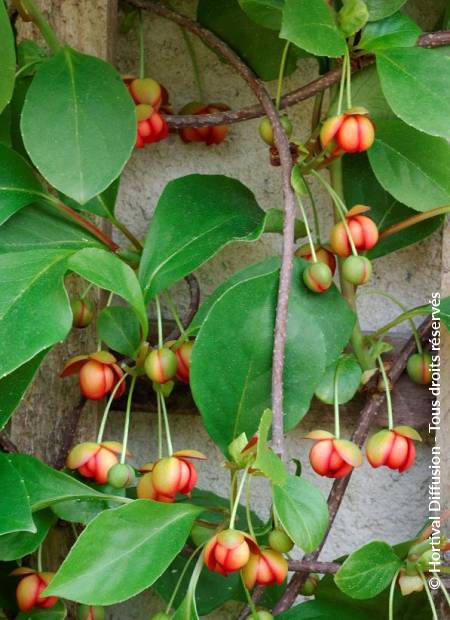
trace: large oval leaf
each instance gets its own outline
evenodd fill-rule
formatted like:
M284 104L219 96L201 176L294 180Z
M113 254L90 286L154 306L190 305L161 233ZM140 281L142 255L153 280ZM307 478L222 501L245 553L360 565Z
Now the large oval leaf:
M370 21L376 21L382 19L391 15L397 11L404 3L405 5L406 0L364 0L369 10Z
M354 607L338 602L331 603L315 600L301 603L282 613L277 615L277 620L368 620L374 620L368 618L365 612L359 610Z
M401 12L397 12L390 16L379 21L371 22L365 27L360 40L358 44L358 48L368 51L376 51L396 47L407 47L414 46L421 31L420 27L410 18Z
M26 252L16 252L0 255L0 288L2 292L0 300L0 341L2 345L2 354L0 358L0 378L10 373L48 347L65 338L72 325L72 314L64 284L64 276L71 251L46 249Z
M271 260L242 272L240 281L230 286L218 299L209 312L200 330L193 351L191 373L191 388L208 432L226 455L228 443L244 431L249 437L256 432L262 412L270 406L273 337L279 274L279 262ZM306 263L296 259L292 281L286 350L286 364L284 394L285 427L287 431L297 424L306 412L315 388L318 384L326 366L334 361L350 337L354 318L350 308L334 288L320 297L304 288L301 275Z
M82 204L107 188L120 173L131 154L135 142L136 126L134 105L119 75L112 66L97 58L79 53L66 47L53 58L40 66L27 93L22 115L21 128L25 146L34 164L45 178L57 189ZM42 139L44 131L46 139Z
M239 3L244 12L255 22L263 27L273 29L278 31L281 26L282 13L284 2L284 0L239 0Z
M169 286L197 268L221 248L233 240L256 240L262 232L264 224L264 213L257 203L253 193L237 180L219 175L205 175L193 174L171 181L164 190L159 200L149 228L140 267L139 278L144 289L146 301L163 289Z
M380 184L399 201L418 211L426 211L450 203L450 146L446 140L427 135L410 127L399 120L382 120L377 123L377 130L374 144L368 152L369 159L373 170Z
M135 312L129 306L110 306L103 309L98 316L96 322L98 338L107 344L110 348L119 353L133 357L135 356L141 342L141 335L139 322Z
M313 551L321 542L328 523L328 507L325 499L319 490L309 482L297 476L288 475L284 485L273 485L273 492L274 510L283 527L297 546L307 552Z
M28 163L17 153L0 142L0 225L4 222L14 213L23 207L40 198L45 198L45 193L42 188Z
M374 597L385 589L391 582L396 572L402 566L402 561L387 543L379 541L373 541L359 548L348 557L335 575L335 583L342 592L355 599L366 599Z
M420 130L432 135L450 138L450 54L446 48L432 50L415 47L377 51L377 67L383 91L386 98L393 111L404 121Z
M2 501L0 505L0 534L6 534L19 531L36 532L36 527L32 518L30 504L23 478L10 463L7 456L0 451L0 486L2 490Z
M346 49L346 44L344 36L338 29L331 10L324 0L286 0L284 5L280 37L288 40L302 49L319 56L337 57L343 55Z
M335 381L337 381L338 395L337 400L339 404L343 404L351 400L360 386L362 375L362 370L356 358L353 354L342 354L335 363L328 367L320 383L315 392L316 397L323 402L327 404L334 404L335 400L334 395Z
M34 516L34 521L37 531L34 533L22 531L8 534L0 535L0 561L7 561L21 558L34 552L45 539L50 529L56 521L57 517L50 509L37 512Z
M0 0L0 56L1 60L0 67L0 113L11 99L14 87L16 62L15 51L15 42L8 14L3 0Z
M136 500L128 505L102 513L91 522L80 536L56 574L46 592L83 603L94 605L110 605L127 599L148 587L162 574L181 550L188 536L194 521L202 509L188 504L166 504L145 500Z

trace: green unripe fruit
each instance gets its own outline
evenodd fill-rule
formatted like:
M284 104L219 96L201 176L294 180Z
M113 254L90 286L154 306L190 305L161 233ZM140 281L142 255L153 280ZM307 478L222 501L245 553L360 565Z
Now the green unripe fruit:
M299 594L301 594L304 596L312 596L315 594L319 580L319 576L315 573L311 573L305 582L299 590Z
M273 616L269 611L265 610L257 610L256 614L258 619L259 620L273 620ZM247 616L246 620L254 620L254 618L253 614L249 614L251 615Z
M73 322L72 320L73 327L80 328L84 328L88 326L92 321L94 316L94 310L92 304L88 300L75 298L71 300L70 304L71 306L73 317Z
M152 616L151 619L152 620L171 620L171 616L170 616L164 612L158 612Z
M177 358L175 353L169 348L164 347L160 349L151 351L147 357L144 364L144 368L147 375L152 381L158 384L164 384L171 380L175 377L177 369Z
M117 463L110 468L108 472L108 483L115 488L126 488L132 485L135 481L135 473L133 469L130 465L126 464Z
M303 272L303 280L308 289L314 292L319 293L325 292L331 286L333 279L333 275L331 270L328 265L319 261L307 266Z
M407 372L410 378L415 382L421 385L428 385L431 381L431 370L432 356L427 352L423 352L422 354L418 353L410 356L407 363Z
M202 545L210 540L214 532L215 531L211 529L195 523L190 532L190 536L195 546L198 547Z
M259 127L259 133L264 142L270 146L274 146L274 137L272 125L268 117L266 117L261 120ZM280 117L280 121L284 131L288 138L292 135L293 128L291 122L287 116L285 115Z
M290 551L293 547L294 543L284 530L279 529L275 529L270 532L268 539L268 542L271 548L281 553L286 553Z
M370 260L363 256L353 256L353 255L346 258L342 266L342 274L345 280L355 285L361 285L367 283L372 274L372 268Z
M77 613L77 620L105 620L105 609L100 606L95 606L79 605Z

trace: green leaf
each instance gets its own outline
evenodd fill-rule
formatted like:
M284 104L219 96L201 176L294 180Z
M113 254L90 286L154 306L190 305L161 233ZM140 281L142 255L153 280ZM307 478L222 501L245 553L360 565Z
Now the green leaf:
M31 505L33 511L41 510L61 500L75 499L79 498L92 499L92 501L101 501L104 495L64 473L56 470L48 466L36 458L30 455L20 454L10 454L7 458L11 464L24 480Z
M62 201L77 211L86 211L99 216L109 219L114 219L114 215L116 203L120 182L120 177L118 177L102 192L93 197L92 199L82 205L73 200L69 197L62 194Z
M202 510L189 504L166 504L145 500L137 500L125 506L101 513L86 528L80 536L56 574L46 592L83 603L94 605L108 605L128 599L151 585L166 569L183 547L194 521Z
M365 614L357 610L353 607L345 605L314 600L302 603L276 616L278 620L365 620L369 620Z
M141 340L140 327L136 314L130 307L118 306L110 306L103 309L97 318L97 332L99 339L105 342L110 348L119 353L133 357L135 356L140 345Z
M197 12L197 20L204 26L212 31L229 45L234 51L238 53L241 57L262 80L272 80L277 78L281 59L285 44L273 30L262 27L254 22L242 11L237 0L223 0L219 3L208 0L199 0ZM286 64L285 75L289 75L295 70L298 57L302 54L301 50L293 48L289 52Z
M0 224L2 224L14 213L26 205L34 201L38 198L45 198L45 193L28 163L17 153L0 142Z
M37 532L32 518L30 504L25 484L23 479L9 461L8 456L0 451L0 487L2 490L2 501L0 505L0 534L5 534L22 531L33 532Z
M0 391L1 395L0 404L0 429L4 428L10 417L20 402L33 379L40 365L47 354L49 350L44 350L33 358L10 374L0 379Z
M372 52L393 47L409 47L415 45L421 30L419 26L410 18L401 12L397 12L392 15L379 21L370 22L365 28L357 46L361 49Z
M449 331L450 331L450 297L446 297L446 298L441 299L439 308L440 308L440 315L441 320Z
M57 342L64 339L72 325L72 314L63 280L67 265L68 251L51 249L26 252L17 252L0 255L0 288L2 292L0 303L0 341L2 345L2 355L0 359L0 378L8 374Z
M21 70L22 68L21 75L29 75L35 72L36 68L36 64L28 69L24 68L31 63L39 63L48 60L48 51L29 38L20 41L17 47L17 64Z
M59 501L56 503L51 505L51 509L56 516L65 521L86 525L91 521L99 514L105 510L117 507L117 502L104 500L98 501L99 500L92 501L92 499L82 499L78 498L65 501Z
M251 241L260 237L264 224L264 213L257 203L253 193L237 180L220 175L205 175L193 174L171 181L164 190L159 200L149 228L139 272L139 278L144 289L146 301L197 268L227 244L234 240Z
M338 23L339 27L346 37L352 36L363 28L367 22L369 16L367 7L364 0L343 0L343 5L338 14Z
M67 611L63 602L59 600L52 608L48 609L33 608L33 609L27 612L21 612L16 616L16 620L65 620L67 613Z
M281 27L282 13L284 4L284 0L239 0L239 4L243 11L256 23L263 27L279 31Z
M86 202L107 188L120 173L131 154L135 142L136 124L134 105L119 75L112 66L97 58L79 53L69 48L65 49L40 66L27 93L22 115L21 127L25 146L33 162L44 177L55 187L81 204ZM42 140L43 131L47 139Z
M261 418L258 430L257 452L255 461L253 467L257 470L261 471L272 483L281 485L285 482L287 474L283 463L280 459L267 444L269 433L272 423L272 410L266 409Z
M298 547L307 552L313 551L321 542L328 524L328 510L326 501L321 492L309 482L300 477L288 475L284 485L273 485L273 498L274 506L277 516L285 530Z
M450 54L446 48L432 50L417 47L382 50L377 52L377 68L384 94L389 104L397 116L410 125L429 134L450 139Z
M11 144L11 126L12 120L11 109L11 105L7 105L4 109L0 114L0 143L10 148Z
M51 510L46 509L38 512L34 514L34 523L37 529L36 533L26 532L22 531L14 533L6 534L0 536L0 560L3 561L13 560L21 558L32 553L37 549L47 536L49 529L53 526L56 521L56 517Z
M32 204L23 208L12 216L7 222L0 227L0 254L12 252L40 249L53 249L78 250L87 247L95 247L102 248L106 247L98 239L68 216L58 211L50 205L38 204Z
M239 275L240 281L232 285L221 295L208 313L197 337L193 351L191 371L191 390L204 420L205 428L223 452L227 455L227 445L244 431L249 438L257 431L261 414L271 404L271 376L274 326L279 274L279 262L270 259L259 266L253 266ZM286 351L285 387L285 431L293 428L308 410L310 401L326 367L336 359L349 339L354 321L353 313L334 287L322 296L309 292L303 284L302 271L308 263L296 259L294 266L290 303Z
M370 216L376 223L380 232L406 219L416 215L415 211L401 204L379 184L369 164L366 154L346 155L343 162L344 193L347 205L360 204L371 205ZM377 244L368 254L369 259L375 259L417 242L429 236L442 225L446 216L438 216L424 221L380 240Z
M367 6L369 10L369 16L370 21L375 21L380 20L391 15L397 11L405 4L406 0L365 0Z
M16 63L15 50L15 42L9 18L4 1L0 0L0 56L1 60L0 67L0 113L10 101L14 88Z
M345 53L346 45L344 36L337 28L332 11L324 0L286 0L283 12L282 25L280 37L286 39L300 48L318 56L338 57Z
M353 354L342 354L335 363L328 367L320 383L315 392L315 396L323 402L327 404L334 404L334 392L335 378L337 378L338 390L338 400L339 404L343 404L351 400L357 391L360 385L362 376L362 370L357 360Z
M365 599L374 597L385 589L391 582L396 572L403 563L395 553L391 546L384 542L378 541L372 541L349 555L335 576L335 583L342 592L355 599Z
M139 318L143 332L143 338L147 337L148 321L142 291L134 271L125 263L111 252L104 250L87 248L80 251L69 258L68 265L70 269L101 288L108 290L120 296L132 306Z
M426 211L450 203L450 146L446 140L427 135L410 127L399 120L385 120L377 122L377 130L374 144L368 152L369 160L376 177L382 186L399 201L417 211Z

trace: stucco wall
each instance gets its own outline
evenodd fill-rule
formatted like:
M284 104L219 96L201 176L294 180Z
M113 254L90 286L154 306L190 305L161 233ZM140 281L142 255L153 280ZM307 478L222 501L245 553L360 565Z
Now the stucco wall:
M252 189L263 208L281 206L280 176L278 169L269 166L267 149L257 136L258 120L232 126L227 141L218 147L207 148L203 145L185 145L175 136L164 142L136 152L123 174L118 214L138 236L143 235L162 189L170 179L194 172L225 174L239 179ZM381 538L394 543L414 535L423 523L426 515L429 447L419 445L417 462L413 470L401 476L384 469L375 471L365 465L355 472L332 533L321 556L325 559L332 559L372 539ZM440 234L436 234L429 240L377 261L371 285L391 291L408 306L424 303L431 291L440 288ZM171 101L176 111L189 101L198 98L186 47L176 26L152 15L144 17L148 73L165 84L170 91ZM197 272L203 296L207 295L225 278L243 266L280 252L280 237L268 234L260 242L235 244L221 252ZM207 453L210 462L200 466L199 486L226 494L228 489L228 474L221 466L221 456L203 429L199 417L171 416L176 448L200 448ZM253 97L243 82L200 43L194 41L210 99L237 107L253 103ZM148 461L156 450L156 427L151 415L134 414L130 447L138 462ZM307 458L308 445L301 439L306 430L317 426L318 421L308 418L288 437L288 455L303 460L305 476L327 493L331 483L312 474ZM361 302L362 327L369 330L378 327L398 313L384 301L372 297ZM136 73L137 43L134 33L120 37L118 45L118 67L124 73ZM149 618L149 608L158 609L157 597L145 593L141 604L127 603L116 608L111 617L133 619ZM286 81L287 90L314 79L316 68L312 61L302 61L296 73ZM289 114L301 136L305 137L312 102L306 102L296 106ZM263 516L268 510L267 486L263 480L254 480L255 509ZM430 1L415 2L414 13L419 16L425 29L432 29L437 18L430 14ZM330 224L332 219L329 199L315 186L323 222ZM121 435L122 414L114 413L110 425L111 435ZM186 301L184 287L178 287L178 301L182 308ZM349 434L352 428L343 420L344 434ZM177 4L188 12L191 2Z

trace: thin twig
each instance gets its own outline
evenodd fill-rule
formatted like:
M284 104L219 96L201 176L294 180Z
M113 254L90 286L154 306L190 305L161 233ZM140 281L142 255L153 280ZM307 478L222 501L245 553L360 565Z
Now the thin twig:
M333 574L337 572L341 565L335 562L307 561L302 560L298 561L296 560L292 560L288 562L289 571L309 574L309 573L313 572L321 574Z
M154 1L132 0L131 4L143 10L148 10L175 23L196 35L207 45L221 55L239 74L248 84L258 99L274 130L275 144L278 150L282 171L282 177L285 217L284 221L282 257L275 324L272 379L272 408L273 412L272 445L274 451L282 456L284 451L283 414L283 375L289 293L290 289L293 258L296 203L290 180L292 161L289 144L279 119L278 113L265 87L256 77L252 71L228 45L198 23Z
M316 561L326 541L343 498L351 477L351 472L348 476L338 479L334 482L328 498L329 520L327 529L320 545L315 551L304 556L302 562L310 563ZM384 392L375 392L369 399L362 411L359 423L351 438L360 448L365 441L372 425L386 399ZM408 358L416 349L415 336L411 336L392 361L389 373L389 381L393 387L406 367ZM273 609L274 615L279 614L290 608L297 598L299 589L308 577L306 573L298 573L292 578L283 595ZM418 329L420 335L424 340L431 325L431 317L427 317L422 323Z

